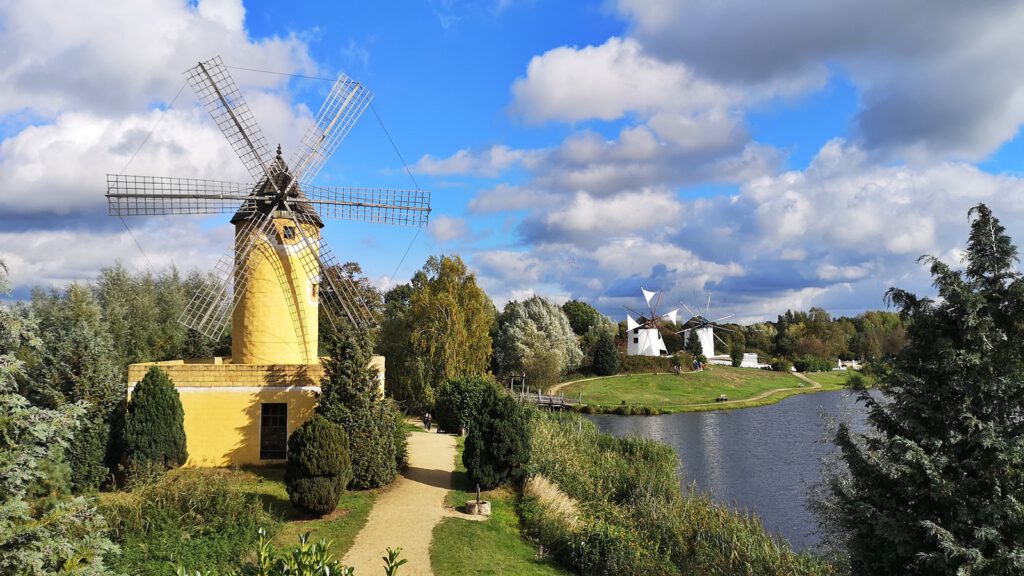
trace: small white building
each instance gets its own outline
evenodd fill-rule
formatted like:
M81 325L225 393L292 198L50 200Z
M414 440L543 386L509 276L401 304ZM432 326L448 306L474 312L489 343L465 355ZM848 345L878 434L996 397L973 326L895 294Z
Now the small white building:
M667 353L667 348L658 328L646 328L642 326L635 326L627 332L627 355L659 356Z

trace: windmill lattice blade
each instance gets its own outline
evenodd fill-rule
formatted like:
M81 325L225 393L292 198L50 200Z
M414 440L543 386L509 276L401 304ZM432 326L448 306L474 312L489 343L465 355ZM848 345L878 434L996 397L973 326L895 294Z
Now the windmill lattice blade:
M693 310L688 307L685 303L681 303L681 304L687 311L690 314L691 318L696 316L698 315L693 312Z
M180 323L212 339L218 338L223 331L247 284L251 269L249 265L249 256L254 245L254 232L261 229L267 232L272 220L268 214L249 220L236 234L236 238L245 238L244 243L234 242L231 247L217 262L211 272L219 281L212 285L201 288L189 303L179 319Z
M426 191L376 188L324 187L305 185L302 189L310 204L316 208L321 217L365 222L391 224L400 226L423 227L429 223L430 205L430 193Z
M361 84L340 73L338 78L316 117L314 123L306 132L290 163L295 181L305 185L314 178L369 105L374 95Z
M340 264L323 238L313 239L306 235L301 225L297 225L296 229L303 243L312 248L298 251L300 262L308 278L315 281L317 278L321 287L319 302L326 312L329 320L336 329L341 318L346 318L355 327L361 329L370 327L374 322L369 309L358 299L356 288L351 285L351 280L343 276L337 277L327 272L333 268L340 268ZM305 223L311 223L308 216L300 213L298 217Z
M724 316L713 321L715 323L731 318L735 316L735 314L730 314L725 316Z
M197 96L225 136L254 179L259 181L267 176L267 170L271 165L271 151L261 130L232 77L218 56L206 62L202 62L185 72L189 83Z
M243 207L254 208L256 204L250 203L242 204L254 187L248 184L199 179L107 174L107 194L109 214L118 216L231 213Z

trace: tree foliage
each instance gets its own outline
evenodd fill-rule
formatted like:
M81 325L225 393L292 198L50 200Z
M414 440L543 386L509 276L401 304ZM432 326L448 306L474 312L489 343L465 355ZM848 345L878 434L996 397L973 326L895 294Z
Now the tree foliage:
M184 277L173 267L158 273L146 272L132 273L119 264L102 270L93 287L112 341L117 365L121 367L137 362L185 358L201 358L215 355L227 355L230 349L230 335L227 331L215 342L183 327L178 320L191 298L203 285L217 280L195 271Z
M454 432L463 427L472 429L476 417L490 389L498 386L491 380L478 376L473 376L449 380L441 385L437 393L433 416L437 426L443 431Z
M688 333L684 349L688 352L695 358L700 358L704 357L704 352L702 344L699 337L698 331L695 329L691 329Z
M509 302L498 319L498 329L494 344L494 361L500 375L527 372L527 380L540 388L557 382L558 377L578 368L583 358L578 339L562 309L539 296L534 296L526 300Z
M447 379L486 374L491 354L490 329L496 314L490 299L476 283L476 279L458 256L431 256L422 269L415 274L408 285L394 287L385 297L385 316L379 348L388 360L387 385L389 393L407 409L419 411L432 405L436 388Z
M571 300L564 303L561 308L567 318L572 329L578 336L582 336L588 332L591 328L602 323L604 319L602 315L591 305L585 302L575 300Z
M343 428L317 414L293 432L288 441L288 455L285 476L286 486L291 503L317 514L323 515L334 511L342 494L352 477L352 470L348 446L348 439Z
M530 412L526 406L495 386L486 392L474 425L470 430L466 440L462 460L472 481L487 490L507 481L518 481L522 479L525 465L529 462L531 449L529 424Z
M860 399L866 406L871 432L861 435L841 424L835 438L849 473L832 475L828 486L831 498L825 502L825 519L848 549L854 574L1015 574L1024 572L1024 425L1024 356L1020 343L1024 337L1024 285L1013 267L1018 255L1004 229L984 204L971 209L971 232L964 259L966 270L959 271L933 257L922 258L930 267L938 298L922 298L900 289L890 289L886 296L908 320L908 345L896 356L883 364L880 379L885 395L881 400L862 391Z
M324 363L324 375L321 385L321 394L315 412L341 427L348 437L348 446L352 469L351 487L361 489L375 488L386 485L393 481L404 462L405 438L394 402L380 395L377 370L369 366L371 356L369 338L365 333L350 331L341 334L328 345L331 355Z
M130 469L153 466L169 469L181 466L188 458L184 428L184 412L178 393L166 373L153 366L135 387L125 416L124 433L124 458Z
M24 364L16 355L40 346L31 318L19 317L0 304L0 487L0 573L39 576L65 571L87 576L105 574L104 558L117 550L106 536L106 523L91 500L81 496L71 498L65 475L51 475L60 468L67 448L74 443L76 430L85 410L83 403L74 403L51 409L32 405L17 389L29 378ZM6 273L0 262L0 291L6 291Z
M605 376L616 374L618 372L620 364L620 356L616 346L614 337L612 333L608 331L604 331L599 337L594 348L593 359L593 370L595 374Z
M123 408L125 390L120 368L116 365L112 341L102 316L102 311L92 291L86 286L73 284L62 290L34 290L29 311L37 319L42 345L32 354L23 354L29 366L29 377L23 387L26 394L34 404L51 409L78 402L85 402L88 410L80 422L76 440L67 451L73 487L78 491L95 490L109 475L107 463L110 458L112 423L119 421L116 413Z

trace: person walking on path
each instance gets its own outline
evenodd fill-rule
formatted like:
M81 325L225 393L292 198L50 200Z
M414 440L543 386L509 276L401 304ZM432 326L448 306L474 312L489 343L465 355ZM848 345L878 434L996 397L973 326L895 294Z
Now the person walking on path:
M432 418L431 413L427 412L424 417L424 421L425 429L426 431L430 431L432 426Z

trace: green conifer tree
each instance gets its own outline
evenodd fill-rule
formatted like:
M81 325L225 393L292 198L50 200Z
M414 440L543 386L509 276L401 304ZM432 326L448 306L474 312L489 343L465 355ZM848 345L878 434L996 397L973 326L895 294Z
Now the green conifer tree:
M377 370L369 366L371 345L367 333L344 329L335 334L327 345L331 355L324 365L324 374L316 413L341 426L347 434L352 468L351 487L359 489L375 488L386 485L393 481L404 461L405 439L394 403L380 394Z
M169 469L181 466L187 459L186 438L183 425L184 413L180 398L169 377L155 365L135 387L125 416L124 431L124 459L130 468L153 465Z
M293 504L320 515L330 513L335 509L342 494L351 479L351 465L348 447L348 440L344 430L339 426L319 415L315 415L292 433L289 442L285 481L290 500Z
M616 347L614 337L612 333L608 331L603 331L599 336L595 346L593 365L594 372L599 375L612 375L618 372L620 364L620 358L619 353Z
M871 431L861 436L842 424L835 437L848 472L833 474L828 483L829 498L823 503L824 522L848 549L853 575L885 575L1024 574L1024 378L1024 284L1014 268L1018 255L1003 227L984 204L970 210L971 229L964 260L967 269L959 271L933 257L926 257L939 298L920 298L904 290L890 288L886 297L907 318L909 343L898 355L884 363L880 380L885 400L862 392L859 400L866 405Z
M466 440L462 460L472 481L482 488L489 489L508 481L520 481L524 473L523 468L530 458L531 449L529 423L530 414L526 406L500 389L493 387L486 390L480 409Z

